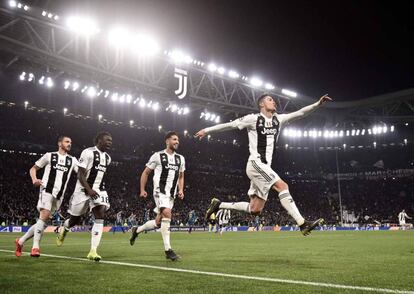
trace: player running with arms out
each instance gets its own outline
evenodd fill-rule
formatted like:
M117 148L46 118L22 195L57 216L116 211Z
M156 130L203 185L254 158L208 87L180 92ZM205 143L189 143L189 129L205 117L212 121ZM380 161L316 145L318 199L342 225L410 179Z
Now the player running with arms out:
M47 226L48 221L55 212L59 210L64 197L65 191L72 172L76 166L77 162L76 158L72 157L68 153L71 149L71 138L67 136L60 136L58 140L59 151L55 152L49 152L43 155L33 166L29 172L34 186L40 188L39 197L37 208L40 214L37 221L22 237L15 240L16 250L15 255L19 257L22 253L23 244L29 239L33 238L33 246L31 252L32 257L40 257L40 243L44 230ZM43 177L41 180L37 178L37 171L45 167Z
M98 261L102 259L97 253L97 249L100 243L103 230L105 213L110 207L108 196L105 185L105 179L107 175L107 169L111 162L111 158L107 152L112 147L112 137L110 133L106 132L99 132L94 140L95 146L82 150L78 165L78 178L74 192L70 200L68 212L71 218L66 219L63 226L60 229L57 239L57 245L61 246L65 239L67 233L71 228L79 223L83 215L90 209L94 216L95 220L91 232L91 248L87 258L91 260Z
M134 245L135 241L139 234L145 231L153 230L160 227L160 230L163 240L166 258L174 261L180 258L172 249L170 243L170 225L175 196L177 194L180 199L184 199L184 181L185 161L184 157L176 152L179 145L179 138L176 132L168 132L165 137L166 149L162 151L157 152L152 155L143 172L140 179L140 197L145 198L149 195L145 189L149 176L154 170L153 184L154 188L153 195L156 207L153 211L157 214L155 219L148 221L139 227L133 227L130 242L131 246Z
M299 226L303 235L307 235L324 220L320 219L313 221L307 221L303 218L295 204L294 200L290 194L288 185L280 178L276 172L272 170L271 165L275 143L280 133L281 128L294 120L299 119L307 115L328 101L332 100L327 94L323 96L315 103L307 106L295 112L287 114L276 114L276 103L272 97L268 94L264 94L258 98L257 102L260 113L254 114L250 114L228 123L224 123L201 130L194 135L201 139L208 134L218 132L235 129L247 129L249 141L249 146L250 156L247 163L246 172L251 182L250 188L248 194L250 198L250 202L222 202L214 197L206 213L206 220L220 209L231 209L241 211L255 215L259 215L263 210L270 189L274 189L278 194L281 204L294 219Z

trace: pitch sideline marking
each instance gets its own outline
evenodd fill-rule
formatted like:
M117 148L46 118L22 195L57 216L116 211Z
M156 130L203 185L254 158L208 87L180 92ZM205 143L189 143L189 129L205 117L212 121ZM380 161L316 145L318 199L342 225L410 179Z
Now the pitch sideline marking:
M340 289L355 290L374 292L406 294L414 294L414 291L389 289L385 288L379 288L359 286L353 286L338 284L327 283L285 279L261 277L215 272L211 272L187 269L173 268L158 266L112 261L104 261L102 259L99 263L115 265L121 265L125 266L143 268L161 270L165 271L178 272L202 275L223 277L240 279L271 282L286 284L290 284L310 286L330 288ZM88 262L92 262L84 258L71 257L46 254L42 254L42 256L54 258ZM15 251L0 249L0 252L13 253ZM22 253L26 255L30 255L27 251Z

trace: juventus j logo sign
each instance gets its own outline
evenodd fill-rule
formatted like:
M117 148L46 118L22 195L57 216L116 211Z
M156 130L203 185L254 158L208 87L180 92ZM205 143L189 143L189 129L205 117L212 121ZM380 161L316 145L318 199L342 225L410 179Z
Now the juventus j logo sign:
M179 83L178 88L179 89L175 90L175 93L179 99L183 99L187 94L188 75L187 71L181 69L175 68L174 75L174 77L178 79Z

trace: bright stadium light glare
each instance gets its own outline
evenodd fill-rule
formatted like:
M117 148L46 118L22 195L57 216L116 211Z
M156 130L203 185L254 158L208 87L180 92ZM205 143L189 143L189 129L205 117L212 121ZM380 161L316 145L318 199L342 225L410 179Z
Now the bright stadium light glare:
M211 115L211 114L207 112L205 115L205 120L209 120Z
M46 77L42 76L41 77L39 80L39 84L43 85L44 84L44 80L45 78Z
M139 103L139 105L142 109L143 108L146 106L146 102L144 98L142 98Z
M387 133L388 129L386 125L382 127L384 128L382 129L383 133Z
M97 91L95 87L89 87L87 91L87 96L91 98L93 98L97 95Z
M162 128L162 125L159 125L158 128L159 132Z
M68 110L66 107L64 108L63 109L63 113L65 116Z
M116 27L112 29L111 29L108 34L108 41L110 45L115 47L117 48L121 48L126 47L131 41L130 37L131 38L130 34L128 30L122 27Z
M286 89L282 89L282 93L286 95L294 98L297 97L297 93L293 91Z
M121 95L119 99L119 101L120 103L124 103L125 101L125 95Z
M26 101L24 103L25 108L27 108L27 107L29 103L30 102Z
M103 118L102 114L99 114L98 116L98 120L101 120Z
M65 90L69 88L70 86L70 81L66 80L64 83L64 88Z
M47 14L47 12L43 10L42 12L42 16L46 16Z
M265 85L265 89L269 90L273 90L275 88L274 85L273 85L270 83L266 83Z
M53 14L52 13L48 13L47 17L50 18L54 17L53 16Z
M340 130L339 135L339 137L343 137L344 135L344 131L342 130Z
M127 94L126 97L126 101L129 105L131 103L132 99L132 95L131 94Z
M183 112L184 115L187 115L190 111L188 107L184 107Z
M362 136L365 135L366 130L364 129L362 129L361 134Z
M368 129L368 134L371 135L372 133L371 129Z
M194 61L193 60L188 54L186 54L179 50L173 50L170 54L171 59L176 63L181 63L183 62L188 64Z
M22 72L19 77L20 80L22 81L26 80L25 79L26 72Z
M210 63L208 66L208 70L212 72L215 72L217 70L217 66L213 63Z
M254 77L250 79L250 84L256 87L259 87L263 85L263 81L256 77Z
M56 21L60 18L59 17L58 15L55 15L54 18Z
M355 136L356 130L354 129L352 129L351 134L351 136Z
M10 2L8 3L10 7L15 8L17 6L17 2L13 0L10 0L12 1L8 1Z
M404 142L404 144L407 145L408 143L408 141L405 137Z
M174 112L178 110L177 104L176 106L175 104L171 106L171 112Z
M217 70L218 73L220 74L224 74L225 72L225 68L223 67L219 67Z
M358 128L355 134L357 136L359 136L360 132L360 128L359 130Z
M86 17L76 16L70 16L67 20L66 24L68 28L78 34L87 36L91 36L96 34L99 32L99 28L94 20Z
M221 118L219 117L221 116L217 116L215 120L215 123L220 123Z
M72 86L72 90L75 91L80 87L79 83L78 82L74 82Z
M114 92L116 93L113 93L111 96L111 100L115 102L116 101L118 101L118 93Z
M134 123L134 121L132 120L129 121L130 126L132 126Z
M52 79L53 78L47 77L46 81L46 85L49 89L50 88L54 86L54 83Z
M188 133L188 131L186 130L184 130L184 135L185 137Z
M394 128L395 129L393 125L390 127L390 131L393 132L394 132Z
M29 9L29 6L25 5L24 5L23 9L26 11L30 10Z
M22 8L23 5L19 2L17 5L18 8Z
M230 70L228 74L230 78L239 78L240 76L240 74L233 70Z
M201 112L200 117L200 119L204 117L205 113L203 112Z
M29 73L28 82L30 82L34 80L34 74L33 73Z
M160 48L157 41L151 37L147 35L141 33L137 35L132 39L131 47L132 51L138 55L139 56L152 56L156 54L160 51Z
M158 111L159 109L159 103L157 102L152 105L152 109L155 111Z

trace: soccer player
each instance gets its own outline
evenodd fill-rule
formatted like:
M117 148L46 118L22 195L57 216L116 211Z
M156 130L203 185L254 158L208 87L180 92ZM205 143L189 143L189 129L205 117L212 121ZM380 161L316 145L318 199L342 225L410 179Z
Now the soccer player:
M146 165L140 179L140 197L146 198L148 194L145 189L149 176L154 170L153 184L154 188L153 195L156 207L153 211L157 214L155 219L148 221L139 227L133 227L130 242L131 246L134 245L136 239L141 232L153 230L160 227L160 230L163 240L166 258L174 261L180 258L172 249L170 243L170 227L172 211L176 194L180 199L184 199L184 181L185 161L184 157L176 152L179 145L179 138L176 132L168 132L165 137L166 149L153 154Z
M229 222L231 215L230 209L220 209L217 213L216 217L218 222L218 228L216 232L216 233L219 232L221 236L222 234Z
M128 225L131 227L136 226L137 222L137 220L136 213L135 215L132 211L130 215L128 218Z
M70 200L68 212L71 218L66 219L63 226L60 229L57 239L57 245L62 246L66 236L70 229L80 222L82 216L90 209L94 215L95 219L91 232L91 248L87 258L91 260L98 261L102 259L97 253L97 249L100 243L102 235L104 223L105 213L110 207L108 195L105 186L105 179L107 175L107 169L111 162L111 158L107 152L112 147L112 137L110 133L106 132L99 132L94 139L95 146L83 150L80 157L78 165L78 178L74 192Z
M192 229L194 225L197 220L197 216L195 212L195 210L191 210L189 213L188 220L189 231L187 232L191 233L192 231Z
M405 221L406 217L408 219L413 219L409 216L408 216L404 209L398 214L399 224L404 230L406 226L406 219Z
M37 208L39 212L39 217L37 221L22 237L15 240L16 249L14 254L19 257L22 253L23 244L29 239L33 238L33 245L30 256L35 257L40 257L40 242L44 231L50 218L60 207L63 200L66 188L72 172L77 163L77 159L68 154L71 149L71 138L67 136L59 136L58 141L59 150L55 152L49 152L43 155L33 166L29 172L34 186L40 188ZM37 171L45 167L42 180L37 178Z
M251 182L250 188L248 194L250 198L250 202L222 202L214 197L206 213L206 221L214 213L221 209L231 209L249 213L253 215L259 215L263 209L270 189L274 189L278 194L281 204L294 219L299 226L302 233L306 236L317 226L324 220L322 218L315 221L306 221L300 213L289 191L289 186L278 175L271 167L274 145L280 133L281 128L292 121L303 117L315 110L323 104L331 99L327 94L323 96L315 103L307 106L295 112L287 114L276 114L276 103L272 97L266 93L258 97L257 104L260 112L255 114L250 114L228 123L219 124L208 128L202 129L194 135L201 139L211 133L220 132L233 129L247 129L249 141L249 146L250 156L247 163L246 172Z
M119 228L117 227L121 227L122 232L125 233L124 227L123 226L122 211L119 211L116 215L116 222L114 227L113 228L113 234L115 234L115 231Z

